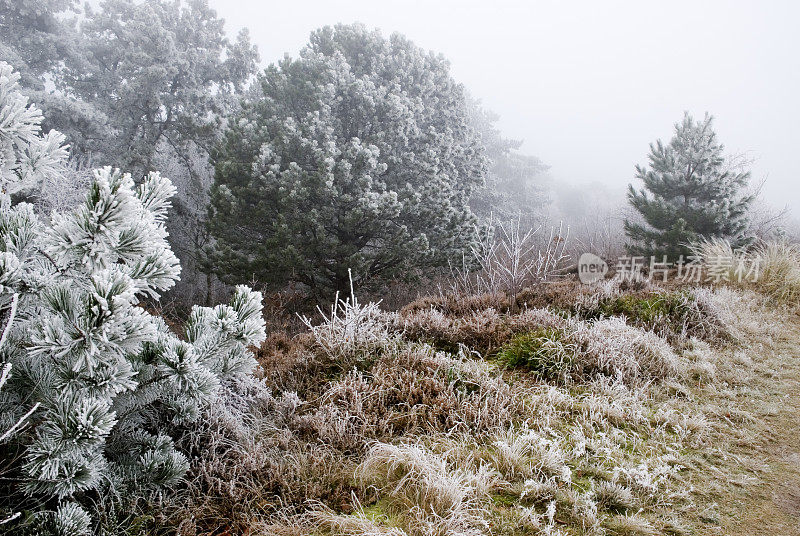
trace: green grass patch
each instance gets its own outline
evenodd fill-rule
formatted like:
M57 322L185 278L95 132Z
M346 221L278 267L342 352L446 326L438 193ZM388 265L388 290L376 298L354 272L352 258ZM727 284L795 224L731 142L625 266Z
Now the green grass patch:
M691 298L686 293L678 292L671 293L656 293L645 296L639 296L632 294L624 295L600 304L599 311L604 316L624 316L634 322L646 325L652 325L660 323L666 320L681 322L690 315Z
M532 372L542 379L549 380L561 378L569 372L574 362L576 348L567 338L563 331L553 328L539 328L533 331L516 336L497 353L496 359L505 366L511 368L521 368Z
M625 317L629 324L659 333L666 333L680 334L685 328L690 327L696 316L693 306L694 299L688 292L665 292L642 294L627 294L604 300L591 310L576 311L580 316L588 320L597 319L605 317Z

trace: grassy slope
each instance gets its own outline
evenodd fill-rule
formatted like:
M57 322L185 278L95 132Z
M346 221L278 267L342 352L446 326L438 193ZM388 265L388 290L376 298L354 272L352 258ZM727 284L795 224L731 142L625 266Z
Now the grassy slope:
M679 397L666 395L663 388L655 386L646 390L644 406L651 416L667 398L677 414L688 421L687 428L697 427L700 431L695 440L683 441L683 432L671 433L629 423L614 423L611 429L624 430L629 427L641 446L620 445L630 449L630 460L651 460L676 448L681 451L676 465L682 466L674 489L692 490L682 497L679 491L671 503L638 504L636 508L607 508L598 533L615 534L800 534L800 358L800 315L762 308L753 302L746 302L738 313L741 331L737 342L710 346L701 365L690 365L689 375L667 389L685 389ZM516 507L531 505L516 493L493 493L493 519L489 529L498 534L532 534L548 530L547 521L537 529L517 525ZM579 514L574 518L557 513L550 531L571 534L592 533ZM603 475L591 475L594 468L567 461L574 473L572 490L584 490L603 480ZM568 411L554 428L566 435L576 422ZM587 389L579 385L568 390L575 399L593 395L594 386ZM387 519L379 504L366 511L375 519ZM622 421L629 418L624 403L620 405Z
M703 308L686 307L691 290L622 291L598 301L574 285L538 292L515 315L493 297L470 297L467 304L441 304L426 300L398 315L386 315L369 306L335 329L323 326L315 336L275 337L261 350L267 381L276 391L269 418L241 456L228 454L194 470L214 486L199 481L197 491L182 502L172 519L190 516L198 534L233 533L332 536L459 536L716 534L800 535L800 315L772 306L751 292L706 291ZM277 393L295 391L305 402L297 406ZM509 353L521 351L534 358L509 360ZM530 368L544 366L559 373L545 376ZM565 319L577 302L578 318ZM622 313L627 321L601 318ZM458 355L460 344L476 350Z

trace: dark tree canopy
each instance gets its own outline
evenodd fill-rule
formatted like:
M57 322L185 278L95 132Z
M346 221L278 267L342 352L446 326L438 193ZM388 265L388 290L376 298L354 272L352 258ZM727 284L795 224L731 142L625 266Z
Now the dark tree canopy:
M483 183L487 164L480 138L470 124L464 89L450 77L449 64L443 57L426 52L398 33L387 38L360 25L339 25L315 31L297 59L288 58L267 68L260 79L260 89L243 104L243 112L233 120L216 157L217 169L210 212L210 227L218 242L214 255L215 268L230 282L255 279L275 288L292 281L306 285L318 296L347 288L349 268L359 282L407 276L413 268L441 265L459 258L472 239L474 218L467 203L472 192Z

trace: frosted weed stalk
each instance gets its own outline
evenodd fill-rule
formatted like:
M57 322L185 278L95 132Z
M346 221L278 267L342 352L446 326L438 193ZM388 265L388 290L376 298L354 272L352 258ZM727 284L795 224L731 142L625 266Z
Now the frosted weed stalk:
M311 332L316 343L331 360L336 361L346 358L359 357L386 346L391 338L387 316L379 307L380 302L370 302L365 305L360 304L354 292L351 273L350 278L350 297L342 300L337 292L329 314L324 313L321 308L317 307L318 312L324 321L315 326L311 319L303 315L297 315Z

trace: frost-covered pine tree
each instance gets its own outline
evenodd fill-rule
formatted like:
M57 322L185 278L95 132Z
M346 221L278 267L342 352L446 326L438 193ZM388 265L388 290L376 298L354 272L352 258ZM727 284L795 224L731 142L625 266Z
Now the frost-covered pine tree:
M0 179L4 193L9 194L26 195L39 189L45 181L62 172L67 156L67 149L64 145L64 135L52 130L44 136L40 136L42 115L38 108L28 104L28 99L20 92L19 81L20 77L6 62L0 62Z
M496 124L500 117L495 112L482 108L479 101L471 100L469 106L471 123L480 137L489 161L489 165L484 184L474 192L470 200L470 206L474 214L482 221L505 221L520 220L523 225L534 227L538 225L548 202L546 179L543 176L549 167L536 157L518 152L523 141L504 138Z
M5 483L0 506L9 511L34 510L35 514L19 521L41 533L87 535L93 522L86 506L108 492L124 497L176 483L187 469L187 458L175 448L172 433L195 420L214 398L223 382L234 382L251 373L257 363L247 347L261 342L265 336L260 294L240 285L228 305L193 308L182 339L170 331L164 321L148 313L139 302L145 297L156 298L177 281L181 267L166 241L165 219L175 190L169 180L152 172L137 187L130 176L108 167L96 170L84 202L72 211L41 220L28 203L13 204L8 193L0 195L0 311L16 310L16 317L0 350L0 362L10 364L12 373L0 395L0 430L7 430L38 403L37 410L28 417L28 428L0 447L16 454L12 484ZM0 139L4 144L2 186L5 193L39 173L57 172L63 149L39 136L36 109L23 103L7 64L0 64ZM42 153L48 149L32 166L29 155Z
M317 296L349 288L348 268L359 285L366 279L402 277L416 268L456 261L471 243L473 218L468 205L470 195L483 181L487 163L480 139L469 122L463 88L452 79L446 59L424 51L397 33L388 39L359 25L339 25L315 31L298 59L287 58L266 70L260 81L260 90L247 102L241 115L231 119L225 142L217 154L217 174L211 194L211 230L218 242L214 269L229 280L256 277L260 282L280 286L292 281L304 284Z
M673 259L689 253L688 244L700 238L720 237L730 239L734 244L741 245L747 241L748 211L754 197L743 193L751 173L727 166L724 154L724 146L718 143L713 127L713 118L707 114L702 121L697 122L687 112L682 122L675 125L675 134L667 145L659 141L650 145L649 166L636 166L636 178L643 182L645 189L637 190L630 184L628 194L629 201L644 221L625 220L625 230L632 243L627 246L630 253L638 255L667 255Z

